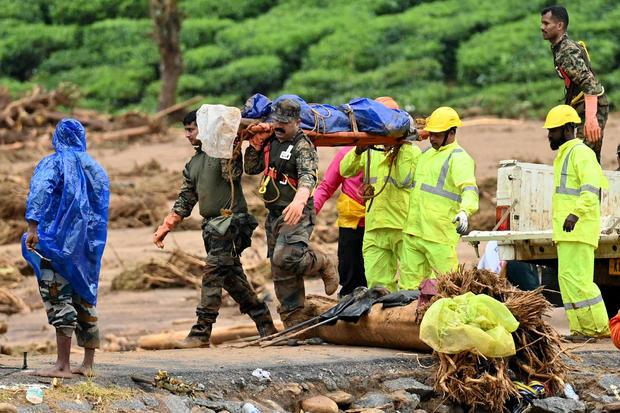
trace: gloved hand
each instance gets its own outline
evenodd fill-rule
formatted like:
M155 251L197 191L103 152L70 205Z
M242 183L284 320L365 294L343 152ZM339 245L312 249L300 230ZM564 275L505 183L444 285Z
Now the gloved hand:
M270 137L273 133L273 123L259 123L251 126L247 130L254 135L248 139L251 146L258 151L260 151L265 140Z
M157 231L153 234L153 241L156 246L163 249L164 247L163 241L167 234L174 229L177 224L182 221L183 218L179 215L171 211L166 217L162 225L158 227Z
M306 187L300 187L297 191L295 196L292 202L283 210L282 214L285 215L284 222L287 224L292 226L297 224L302 216L303 210L305 206L310 195L310 189Z
M468 228L468 217L465 211L461 210L455 217L452 222L453 223L458 223L456 230L461 235L466 233Z
M368 148L368 146L366 145L357 145L355 149L355 153L358 155L360 155L365 152Z
M598 97L595 95L584 95L585 105L585 116L584 133L589 142L596 142L600 139L601 135L601 130L596 116L597 110L597 101Z
M575 215L573 214L569 214L566 218L563 225L563 230L566 232L571 232L574 228L579 218Z

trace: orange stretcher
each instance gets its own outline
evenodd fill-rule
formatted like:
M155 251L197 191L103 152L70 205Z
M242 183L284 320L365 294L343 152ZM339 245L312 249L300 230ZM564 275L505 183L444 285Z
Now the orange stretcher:
M393 137L371 134L363 132L340 132L325 134L314 131L310 131L304 130L304 132L313 142L315 146L324 146L333 147L337 146L378 145L382 145L391 146L401 144L405 141L405 137ZM425 139L428 137L428 132L420 129L418 140Z

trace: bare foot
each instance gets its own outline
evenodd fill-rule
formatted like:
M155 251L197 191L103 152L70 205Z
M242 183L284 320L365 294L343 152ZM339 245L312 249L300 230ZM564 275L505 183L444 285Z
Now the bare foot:
M81 366L70 371L74 374L82 375L86 377L93 377L95 376L95 372L93 367L86 367L82 365L83 366Z
M31 374L35 376L48 377L67 378L69 379L73 377L73 376L70 370L69 371L65 370L58 369L57 367L53 367L53 368L42 370L38 370L32 373Z

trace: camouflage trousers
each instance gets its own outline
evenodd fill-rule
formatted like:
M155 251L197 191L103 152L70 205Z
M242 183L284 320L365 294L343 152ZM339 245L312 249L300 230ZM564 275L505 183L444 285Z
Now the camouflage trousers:
M275 291L279 304L278 311L281 317L298 309L304 307L305 296L304 275L314 267L317 261L315 253L309 249L309 240L315 226L316 216L314 204L311 199L304 209L302 216L297 224L293 226L284 223L284 215L282 215L282 208L275 208L270 211L266 219L265 226L267 239L268 253L271 263L271 268Z
M251 244L251 236L257 225L256 219L251 214L234 214L230 224L225 233L221 234L207 223L211 220L205 219L203 223L203 237L205 248L207 253L206 266L203 274L201 290L201 298L196 310L197 322L192 328L189 335L208 339L219 312L222 300L222 289L226 290L235 301L239 304L241 313L248 314L256 323L267 319L271 322L271 317L267 305L261 301L248 281L241 264L240 258L241 252Z
M100 347L99 329L97 323L98 319L95 306L82 299L74 290L70 283L63 277L51 268L42 266L39 284L39 289L47 315L49 324L55 327L57 331L67 337L71 337L75 329L78 345L85 348L94 349Z
M597 159L600 165L601 150L604 134L604 130L608 117L609 107L607 97L604 95L598 98L597 112L596 115L599 126L601 130L601 134L600 139L596 142L589 142L585 136L584 132L585 116L585 102L578 103L574 107L582 120L582 122L576 126L575 136L580 139L595 152Z

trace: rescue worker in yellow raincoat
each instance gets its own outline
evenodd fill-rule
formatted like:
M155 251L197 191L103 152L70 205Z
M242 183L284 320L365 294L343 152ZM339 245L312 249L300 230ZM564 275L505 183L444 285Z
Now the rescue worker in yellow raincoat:
M402 249L402 230L408 209L409 195L416 163L421 151L417 145L405 142L398 150L390 171L390 153L371 150L364 146L360 146L346 154L340 165L340 174L345 177L353 177L364 170L364 179L373 186L376 197L366 201L365 231L363 241L363 252L365 272L368 288L383 286L393 292L397 290L396 276ZM399 109L398 105L392 98L383 97L376 100L393 109ZM370 165L367 169L367 162L370 157ZM364 153L368 149L370 153ZM378 192L384 187L381 193Z
M609 185L603 174L594 152L579 139L575 139L575 127L581 120L575 109L567 105L559 105L549 111L544 127L549 130L548 135L549 143L552 150L558 150L558 154L554 161L554 187L552 215L553 219L553 241L557 244L558 262L558 278L561 294L572 335L566 338L576 340L585 337L608 336L610 333L606 309L600 290L593 281L594 267L594 252L598 245L600 230L600 196L601 188L609 189Z
M479 193L474 173L475 165L473 159L458 143L455 138L456 128L463 126L456 111L449 107L440 107L434 111L428 119L424 129L430 133L429 138L431 146L424 150L418 161L410 197L408 216L403 231L403 255L399 285L403 289L418 289L422 281L456 269L459 265L456 248L460 235L466 233L468 226L468 217L478 210Z

